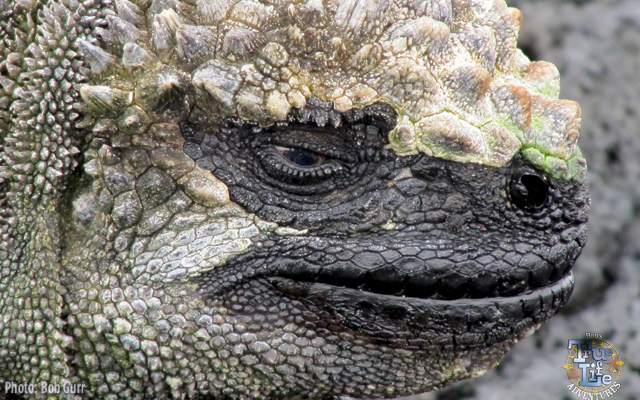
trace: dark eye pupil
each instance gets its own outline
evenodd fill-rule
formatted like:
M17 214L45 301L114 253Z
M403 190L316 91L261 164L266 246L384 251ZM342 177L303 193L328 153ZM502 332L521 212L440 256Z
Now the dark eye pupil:
M530 211L538 209L545 205L548 197L548 185L542 178L536 175L528 174L523 174L518 178L513 180L511 189L513 202L520 208Z
M283 156L295 164L301 166L312 166L317 164L322 161L322 157L314 153L307 151L298 149L286 148L280 148L279 150Z

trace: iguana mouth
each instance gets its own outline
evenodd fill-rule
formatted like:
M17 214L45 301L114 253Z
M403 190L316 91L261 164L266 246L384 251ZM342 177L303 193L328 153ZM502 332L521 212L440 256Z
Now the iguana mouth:
M555 256L546 258L536 256L532 249L508 244L506 239L486 237L481 245L473 245L461 235L454 239L428 238L428 233L409 232L387 233L384 241L371 235L357 238L295 237L268 236L257 242L249 251L202 275L198 282L205 298L233 299L241 288L257 284L281 296L302 302L315 313L325 313L335 326L374 341L404 348L426 348L437 345L467 348L484 347L523 335L536 325L549 319L564 306L573 288L573 279L570 268L581 247L574 239L542 251Z
M572 292L574 280L571 273L552 285L515 296L475 299L437 300L378 294L365 291L319 283L301 282L285 278L269 278L268 282L277 290L288 296L303 300L329 314L335 324L345 330L358 333L378 343L395 347L422 349L433 347L444 349L451 347L463 349L485 348L512 338L521 338L529 333L533 327L551 318L566 304Z
M250 259L241 256L226 266L209 272L200 278L199 284L205 298L227 299L231 304L243 288L258 285L294 301L302 302L315 315L323 314L336 330L350 332L368 340L391 347L425 349L432 347L466 349L485 348L509 339L524 337L533 327L554 316L567 302L573 288L573 275L564 264L556 269L555 275L544 284L536 284L530 272L527 283L514 284L517 277L513 275L486 287L486 269L476 274L481 278L469 279L468 286L476 289L462 290L462 285L455 292L453 283L435 271L435 266L422 265L414 276L398 272L385 275L379 271L389 271L395 264L387 264L380 269L356 274L359 267L354 263L340 263L322 267L304 260L286 260ZM567 260L569 266L573 260Z
M425 260L419 258L419 254L434 252L423 251L417 255L402 257L393 262L385 263L381 256L375 253L367 252L354 255L355 262L337 262L331 265L319 266L303 261L281 261L276 268L270 270L267 275L291 279L299 282L320 283L338 287L350 288L372 293L424 299L442 300L475 299L519 296L554 284L566 277L570 263L564 261L555 266L536 257L523 257L519 265L511 265L503 260L496 260L484 266L476 261L455 263L446 258ZM372 258L382 263L374 269L355 264L367 258Z

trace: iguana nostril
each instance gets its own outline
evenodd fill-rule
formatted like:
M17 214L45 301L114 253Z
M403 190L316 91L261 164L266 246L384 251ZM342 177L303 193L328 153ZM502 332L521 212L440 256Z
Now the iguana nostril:
M519 207L527 211L534 211L539 209L546 205L548 199L549 187L544 177L537 175L525 173L514 179L511 184L511 194L513 202Z

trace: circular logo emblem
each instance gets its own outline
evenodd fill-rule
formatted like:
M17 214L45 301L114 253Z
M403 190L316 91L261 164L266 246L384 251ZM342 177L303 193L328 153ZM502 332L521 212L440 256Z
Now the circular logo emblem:
M620 375L623 362L620 355L613 345L606 341L601 339L572 339L568 341L568 348L569 352L565 364L563 368L567 370L567 376L571 383L568 387L572 393L579 395L584 392L595 394L600 393L607 397L615 393L621 385L617 381Z

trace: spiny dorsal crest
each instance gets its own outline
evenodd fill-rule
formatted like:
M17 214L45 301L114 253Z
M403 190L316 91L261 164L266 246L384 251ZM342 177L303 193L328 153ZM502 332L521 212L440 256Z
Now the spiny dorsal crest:
M128 85L112 83L115 76L128 77L133 93L140 74L163 74L170 70L184 72L189 79L180 79L180 86L164 85L164 89L143 91L145 96L158 96L154 99L134 98L133 103L152 113L143 105L156 104L180 93L194 92L197 106L213 116L237 116L267 125L286 118L293 108L302 108L312 96L332 103L339 112L381 101L391 104L399 114L398 126L390 133L390 146L401 155L423 153L453 160L502 166L520 151L532 161L558 176L572 177L584 173L585 164L576 145L581 111L576 103L559 100L559 73L553 65L545 62L531 62L515 47L522 14L499 0L334 0L329 1L173 0L135 1L115 0L115 14L108 17L108 27L99 31L102 49L88 43L81 46L93 72L118 91ZM101 90L84 92L106 96L103 102L87 97L88 102L99 108L117 106L114 101L119 95ZM164 82L147 76L144 81Z

